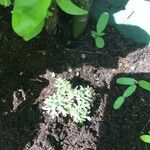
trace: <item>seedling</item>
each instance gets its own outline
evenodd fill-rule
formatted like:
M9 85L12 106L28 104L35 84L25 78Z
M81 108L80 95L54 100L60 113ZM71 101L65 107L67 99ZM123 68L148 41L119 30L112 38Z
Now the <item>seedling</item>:
M104 40L102 36L103 36L106 34L102 31L104 31L108 22L109 16L109 14L105 12L103 13L102 13L98 20L96 27L96 31L91 31L91 36L95 39L95 43L98 49L99 48L103 48L105 44Z
M115 101L113 107L115 110L119 109L123 104L125 102L126 98L127 98L133 94L136 90L138 86L144 89L145 90L150 91L150 82L144 80L140 80L138 81L133 78L121 77L123 78L118 78L116 81L117 83L122 85L126 85L129 87L124 91L123 95L118 97Z
M150 144L150 135L141 135L140 138L143 142Z
M50 96L44 101L44 105L41 109L46 110L49 115L53 118L59 117L61 115L64 117L70 115L74 122L83 124L82 123L86 120L90 120L89 113L90 115L90 110L94 100L93 93L94 92L93 88L88 86L86 87L79 86L73 89L71 86L71 84L69 81L58 78L54 84L54 85L57 89L57 92L51 96Z

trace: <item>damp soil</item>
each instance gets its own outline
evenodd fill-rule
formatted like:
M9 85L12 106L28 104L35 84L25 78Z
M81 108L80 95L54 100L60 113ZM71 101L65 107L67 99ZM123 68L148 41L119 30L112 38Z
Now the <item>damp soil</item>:
M114 101L118 96L122 94L126 87L116 84L116 79L123 76L128 77L132 77L138 80L143 79L150 81L150 49L144 45L136 43L126 39L115 29L109 26L106 30L106 34L105 38L106 44L104 49L97 49L89 32L95 28L91 23L81 38L77 41L70 41L63 38L62 34L59 33L51 37L44 31L36 38L28 42L24 41L20 38L12 31L11 24L10 10L0 8L0 83L0 150L121 150L148 150L150 146L140 141L139 137L141 134L150 132L150 93L139 88L134 94L127 99L122 108L116 111L112 107ZM90 113L91 121L87 121L82 125L74 123L70 117L65 118L61 117L53 119L41 109L44 100L55 92L53 84L57 77L69 80L74 86L79 85L87 86L88 85L94 87L96 99Z

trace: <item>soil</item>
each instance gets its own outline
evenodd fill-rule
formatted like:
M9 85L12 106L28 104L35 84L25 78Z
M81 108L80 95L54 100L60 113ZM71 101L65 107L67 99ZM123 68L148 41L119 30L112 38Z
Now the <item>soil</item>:
M139 136L143 133L149 133L150 125L150 120L149 116L150 112L150 93L140 88L131 96L127 100L123 106L117 111L112 108L114 100L123 93L126 87L116 84L115 80L119 77L125 76L129 77L133 77L138 80L143 79L150 81L150 48L141 44L135 43L130 40L125 39L117 30L112 27L107 27L105 39L106 43L105 48L101 49L97 49L91 36L89 31L94 30L94 26L90 24L83 36L77 41L66 41L60 33L52 38L44 31L36 38L26 43L12 31L11 24L10 10L1 8L0 9L0 92L0 150L121 150L149 150L150 146L140 141ZM97 96L91 111L91 122L87 121L82 125L74 123L70 117L65 118L61 117L53 119L40 109L46 97L55 93L53 83L58 76L71 81L74 86L80 84L85 86L90 84L94 89Z

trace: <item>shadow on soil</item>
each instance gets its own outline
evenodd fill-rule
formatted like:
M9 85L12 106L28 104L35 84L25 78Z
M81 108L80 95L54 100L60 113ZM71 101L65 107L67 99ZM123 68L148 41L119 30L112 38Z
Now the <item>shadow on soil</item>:
M113 30L107 29L108 36L106 36L106 48L98 52L91 37L89 37L90 33L89 29L85 34L85 37L82 37L80 41L72 43L64 48L64 40L61 40L62 36L58 36L55 40L49 38L47 34L43 32L40 37L29 42L25 42L15 35L10 26L10 10L0 8L0 27L0 77L0 145L0 149L5 150L11 150L22 149L27 143L33 139L39 127L39 123L42 117L38 107L38 103L35 104L36 99L38 98L43 88L48 85L48 81L42 78L39 78L39 75L44 75L47 69L58 73L60 72L67 71L69 67L74 68L82 66L84 63L96 66L94 67L100 66L110 68L118 68L118 59L120 56L125 57L129 52L134 51L143 46L125 41L121 36ZM145 116L142 116L143 112L145 114L147 110L145 109L144 104L141 109L139 106L142 102L136 104L135 109L133 103L137 99L134 97L135 99L128 101L122 109L122 113L117 113L110 108L111 103L107 105L108 112L106 112L106 119L105 121L107 125L104 134L101 139L103 139L105 144L105 139L111 146L116 143L116 146L124 141L129 142L131 138L127 139L129 135L133 137L131 130L133 126L138 124L136 132L141 130L140 123L144 126L147 122L136 122L139 118L138 112L142 113L140 117L145 117L144 120L147 120ZM130 120L132 127L128 121L128 119L124 120L125 116L131 117L133 114L135 121ZM110 102L112 101L111 97L116 97L112 91L109 92ZM129 125L128 131L123 131L123 127ZM85 54L86 58L81 58L81 54ZM137 138L138 133L133 139L133 143ZM126 110L127 106L132 109ZM108 146L107 142L103 147ZM113 113L113 118L109 115ZM120 141L115 141L115 139L120 139ZM109 138L107 138L107 133L109 134ZM122 136L118 134L122 132ZM114 96L110 95L111 92ZM113 88L113 81L112 86Z

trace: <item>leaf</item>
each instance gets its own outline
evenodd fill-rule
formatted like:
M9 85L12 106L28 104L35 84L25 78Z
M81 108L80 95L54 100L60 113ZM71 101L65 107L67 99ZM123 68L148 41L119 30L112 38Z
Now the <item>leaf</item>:
M98 36L97 32L93 31L91 31L91 35L94 39L95 38Z
M52 0L15 0L12 17L12 25L13 29L18 35L22 37L27 41L31 39L41 32L42 29L44 25L44 19L46 18L48 9L50 5L51 1Z
M119 78L115 81L119 84L126 85L133 85L137 83L137 81L135 79L126 77L122 77L120 78Z
M135 91L137 87L136 85L132 85L128 87L124 92L123 97L126 97L124 98L131 96Z
M84 15L88 14L88 11L84 10L85 9L80 8L74 4L71 0L56 0L56 2L61 9L68 14L75 15Z
M104 36L106 34L103 32L99 33L98 32L98 36Z
M105 12L103 13L102 13L98 20L96 28L98 33L101 33L105 28L108 22L109 16L109 14Z
M11 0L0 0L0 5L2 5L6 7L11 5Z
M143 142L148 143L150 144L150 135L141 135L140 138Z
M120 108L124 102L125 100L126 99L122 96L121 96L117 98L114 103L113 108L114 109L116 110Z
M97 37L96 36L95 41L97 48L103 48L105 44L104 39L101 37Z
M142 88L146 90L150 91L150 82L144 80L140 80L139 82L138 80L138 85Z

